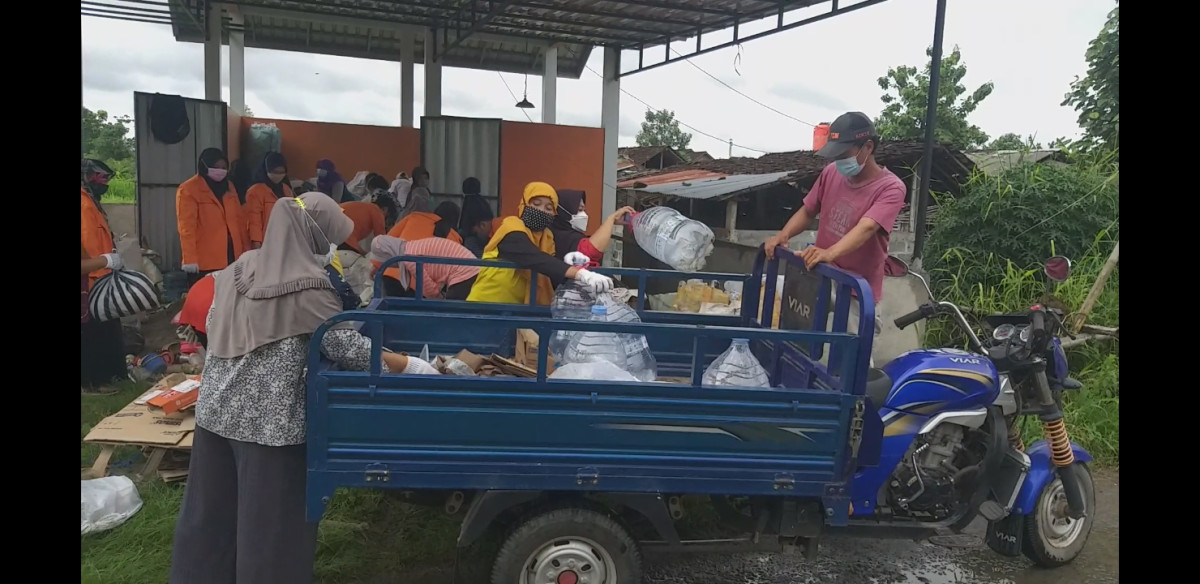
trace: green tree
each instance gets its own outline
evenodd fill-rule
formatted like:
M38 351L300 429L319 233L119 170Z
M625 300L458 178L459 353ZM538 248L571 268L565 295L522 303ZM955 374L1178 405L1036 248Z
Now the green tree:
M1087 74L1082 78L1076 77L1062 104L1071 107L1079 113L1078 122L1085 133L1078 146L1084 151L1098 147L1119 150L1119 1L1118 6L1111 11L1104 27L1089 45L1085 55L1088 65Z
M992 140L984 149L992 151L1009 150L1039 150L1043 148L1040 142L1037 142L1033 136L1022 138L1019 134L1013 133L1006 133Z
M255 115L252 109L247 105L243 108L242 116L247 117L254 117Z
M942 56L935 133L936 140L964 150L976 149L988 142L988 136L983 130L969 122L967 118L993 91L993 84L988 81L969 93L962 81L968 71L957 46L949 54ZM900 66L889 69L886 75L878 79L879 87L885 91L881 98L885 106L875 125L883 138L891 140L923 140L925 132L925 118L929 94L930 65L921 70L912 66ZM932 58L932 47L925 53Z
M133 122L129 116L118 116L110 121L108 113L103 110L93 111L82 107L81 118L81 157L98 159L106 162L116 170L120 168L132 168L135 155L135 140L130 134L130 128Z
M666 146L679 151L687 150L693 135L683 132L673 111L665 110L652 111L647 110L640 130L636 137L636 141L639 146Z

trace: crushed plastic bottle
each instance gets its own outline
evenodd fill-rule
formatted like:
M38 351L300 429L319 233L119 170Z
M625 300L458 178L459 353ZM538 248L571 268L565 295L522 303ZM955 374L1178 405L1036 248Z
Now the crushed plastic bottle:
M630 221L636 243L651 256L682 272L697 272L704 268L707 257L712 253L714 236L712 230L705 224L687 217L672 208L660 206L633 215Z
M590 319L592 306L596 303L596 296L590 289L573 280L568 280L557 288L550 310L553 319L572 320L577 320L581 321ZM555 330L550 340L548 349L551 356L558 360L562 360L563 353L576 332L568 330Z
M702 379L702 385L719 386L729 386L747 388L770 388L769 375L750 350L748 339L733 339L730 347L715 359L706 370Z
M650 382L657 378L657 366L644 335L596 332L580 332L572 336L564 352L560 366L569 364L608 361L642 381ZM591 309L591 321L613 322L603 302L597 302Z

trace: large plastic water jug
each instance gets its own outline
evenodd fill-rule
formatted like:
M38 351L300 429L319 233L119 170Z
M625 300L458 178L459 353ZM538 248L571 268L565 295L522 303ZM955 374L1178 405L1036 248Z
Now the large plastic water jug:
M562 365L603 361L608 361L642 381L654 381L657 377L657 366L644 335L601 332L580 332L573 335L560 360ZM591 309L591 321L610 322L610 316L603 302L597 302Z
M750 350L748 339L734 339L729 348L714 360L706 370L702 379L702 385L721 386L729 386L745 388L770 388L769 375Z
M636 243L651 256L677 270L685 272L696 272L704 268L707 257L712 253L714 234L706 224L688 218L672 208L660 206L633 215L630 221Z
M590 288L586 287L574 280L567 280L556 290L554 299L551 305L551 314L553 319L587 321L591 316L591 310L596 301L596 297ZM548 349L551 356L562 361L564 351L575 333L568 330L555 330L550 340Z

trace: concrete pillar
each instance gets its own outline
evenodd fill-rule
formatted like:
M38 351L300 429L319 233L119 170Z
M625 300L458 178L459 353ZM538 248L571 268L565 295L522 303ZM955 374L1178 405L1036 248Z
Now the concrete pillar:
M725 225L728 234L727 237L730 242L737 242L736 224L739 211L739 201L736 199L731 199L727 201Z
M437 35L435 29L426 30L424 49L424 73L425 77L424 116L441 116L442 73L440 61L434 61L437 44Z
M221 10L219 6L206 2L205 22L206 26L206 38L204 46L204 65L205 99L215 101L221 101L220 57L222 40L222 29Z
M240 115L245 115L246 108L245 93L245 52L244 33L231 30L229 34L229 80L230 92L229 107ZM244 24L243 16L234 8L229 9L232 24L239 28Z
M551 45L544 50L544 66L542 78L542 124L556 124L557 77L558 49L556 45Z
M414 33L408 31L400 32L401 70L401 127L414 127L414 68L415 50Z
M618 74L620 70L620 50L613 48L604 48L602 90L602 111L601 120L604 134L603 177L604 184L602 202L602 217L614 213L617 207L616 193L618 148L620 113L620 80Z

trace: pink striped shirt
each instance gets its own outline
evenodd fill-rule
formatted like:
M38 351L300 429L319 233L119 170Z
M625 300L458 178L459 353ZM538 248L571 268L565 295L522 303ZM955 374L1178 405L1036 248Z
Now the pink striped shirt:
M480 268L476 266L466 266L429 263L422 263L424 280L422 294L427 298L439 297L442 286L451 286L477 276ZM477 259L473 253L460 244L441 236L405 242L405 255L460 259ZM409 286L415 290L416 267L415 262L401 262L408 274Z

